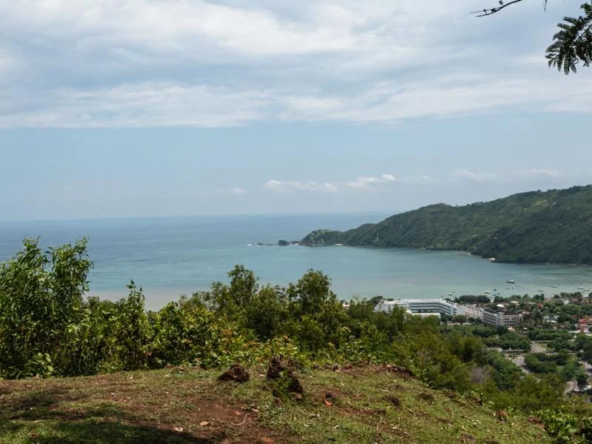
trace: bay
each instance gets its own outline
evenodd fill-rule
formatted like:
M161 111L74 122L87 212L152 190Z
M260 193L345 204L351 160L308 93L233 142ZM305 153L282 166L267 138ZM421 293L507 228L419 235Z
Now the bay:
M314 229L322 228L342 230L356 227L367 222L377 222L387 217L387 213L219 216L61 221L0 222L0 262L9 258L22 248L23 237L40 237L42 245L47 248L89 236L89 251L95 266L90 276L92 294L111 299L117 299L126 295L126 286L132 279L145 290L148 308L157 309L184 294L206 289L215 281L226 281L226 273L239 263L254 271L262 282L284 286L295 281L309 269L322 270L332 278L334 290L340 299L347 300L357 296L370 297L376 295L397 298L437 298L452 295L498 293L504 296L515 294L535 294L542 290L547 296L563 291L576 291L579 287L592 288L592 268L574 266L498 264L460 252L390 249L384 250L347 247L256 246L257 242L276 243L280 240L299 240Z

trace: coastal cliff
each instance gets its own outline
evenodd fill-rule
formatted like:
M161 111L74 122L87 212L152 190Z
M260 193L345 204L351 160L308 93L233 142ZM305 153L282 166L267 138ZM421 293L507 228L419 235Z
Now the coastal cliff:
M383 248L419 248L433 250L462 250L485 258L495 258L497 262L534 263L592 264L592 185L561 190L537 191L517 194L490 202L481 202L463 206L452 206L444 204L431 205L420 209L392 216L377 224L365 224L358 228L343 232L327 230L317 230L312 232L301 241L302 245L313 246L342 245Z

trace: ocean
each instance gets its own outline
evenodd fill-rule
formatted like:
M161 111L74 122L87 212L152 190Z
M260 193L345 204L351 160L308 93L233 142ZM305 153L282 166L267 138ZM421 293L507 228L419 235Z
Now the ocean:
M314 229L322 228L343 230L384 219L388 214L373 213L369 214L350 214L217 216L62 221L0 222L0 262L10 258L21 248L23 237L40 237L43 246L48 248L89 236L89 253L95 265L90 275L91 294L115 300L127 294L126 286L132 279L145 290L147 308L157 309L184 294L207 289L214 281L227 281L227 274L235 264L241 264L254 271L262 283L284 286L295 281L309 269L321 270L331 277L334 291L340 299L381 295L394 298L436 298L469 294L499 293L504 296L515 294L533 294L543 291L548 295L563 291L576 291L579 287L592 288L592 268L571 266L495 264L462 252L451 252L404 249L372 249L347 247L255 246L259 243L277 243L281 238L288 241L299 240Z

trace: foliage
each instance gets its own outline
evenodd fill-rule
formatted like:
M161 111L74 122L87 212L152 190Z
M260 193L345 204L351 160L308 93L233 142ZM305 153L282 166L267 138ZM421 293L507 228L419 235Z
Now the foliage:
M592 264L592 236L588 221L592 219L592 186L523 193L490 202L455 207L443 204L433 205L393 216L377 224L367 224L355 229L344 232L315 231L302 240L303 245L329 245L339 243L350 246L423 248L437 250L464 250L483 257L495 257L497 262L559 263Z
M511 332L508 332L501 337L501 341L500 345L502 349L507 350L517 350L530 351L531 347L531 342L528 337Z
M548 433L555 438L558 444L568 444L576 442L579 430L578 419L575 415L570 414L559 411L549 410L542 411L541 417L545 423Z
M479 325L441 325L437 319L413 316L398 307L387 313L375 310L377 300L353 300L346 309L332 291L330 278L320 271L310 270L287 288L260 286L253 272L237 265L229 274L229 283L215 282L210 289L168 304L157 312L146 312L144 293L131 282L128 297L116 302L86 296L88 289L87 277L92 265L87 255L85 240L43 252L36 240L25 240L23 251L0 267L0 378L8 378L92 375L97 373L190 365L207 369L224 367L236 362L253 365L267 362L274 355L288 356L305 366L335 364L394 364L406 367L433 389L449 389L465 394L478 391L481 399L498 408L510 408L531 413L541 408L556 409L563 404L564 381L576 379L582 387L587 381L586 373L566 351L552 355L528 354L525 362L538 377L524 376L520 369L496 351L488 351L485 346L495 342L507 349L530 349L530 338L507 330ZM581 334L572 345L586 359L592 357L592 341ZM565 341L567 337L547 330L530 336Z
M456 303L463 304L488 304L490 303L490 299L488 296L484 295L464 295L454 299L455 304Z
M561 29L553 37L554 42L546 49L549 67L556 67L560 72L563 71L566 75L577 72L577 64L582 62L585 67L589 67L592 60L592 3L585 3L580 6L584 13L578 17L565 17L557 26ZM525 0L512 0L505 2L500 0L498 6L473 12L479 17L489 16L497 13L508 7L524 1ZM548 0L544 0L545 8L547 5Z
M563 402L563 391L564 383L560 376L553 374L536 377L528 375L520 378L515 381L515 385L511 390L501 391L491 382L487 384L483 387L484 395L484 399L494 407L499 408L535 413L542 408L555 409L561 406Z
M0 267L0 377L17 377L41 375L68 375L74 373L70 356L73 346L84 333L89 333L84 326L84 321L88 319L84 310L83 295L88 288L87 277L92 265L86 254L86 239L74 245L66 245L43 254L37 240L25 239L24 250Z
M547 57L549 66L553 66L567 74L577 71L576 65L581 61L585 67L589 67L592 57L592 4L585 3L581 5L583 11L583 15L576 18L572 17L564 17L563 22L557 25L561 30L553 36L554 43L547 48Z

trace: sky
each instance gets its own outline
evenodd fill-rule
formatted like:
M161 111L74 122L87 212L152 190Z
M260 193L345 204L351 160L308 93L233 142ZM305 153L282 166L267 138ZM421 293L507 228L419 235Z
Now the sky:
M434 203L462 204L499 198L516 192L592 184L592 69L581 68L576 75L565 76L547 67L544 53L562 16L579 14L578 2L551 0L545 12L541 0L528 0L488 18L476 18L471 12L496 5L488 0L423 1L403 0L223 0L215 2L196 0L0 0L0 220L20 220L232 214L403 211Z

